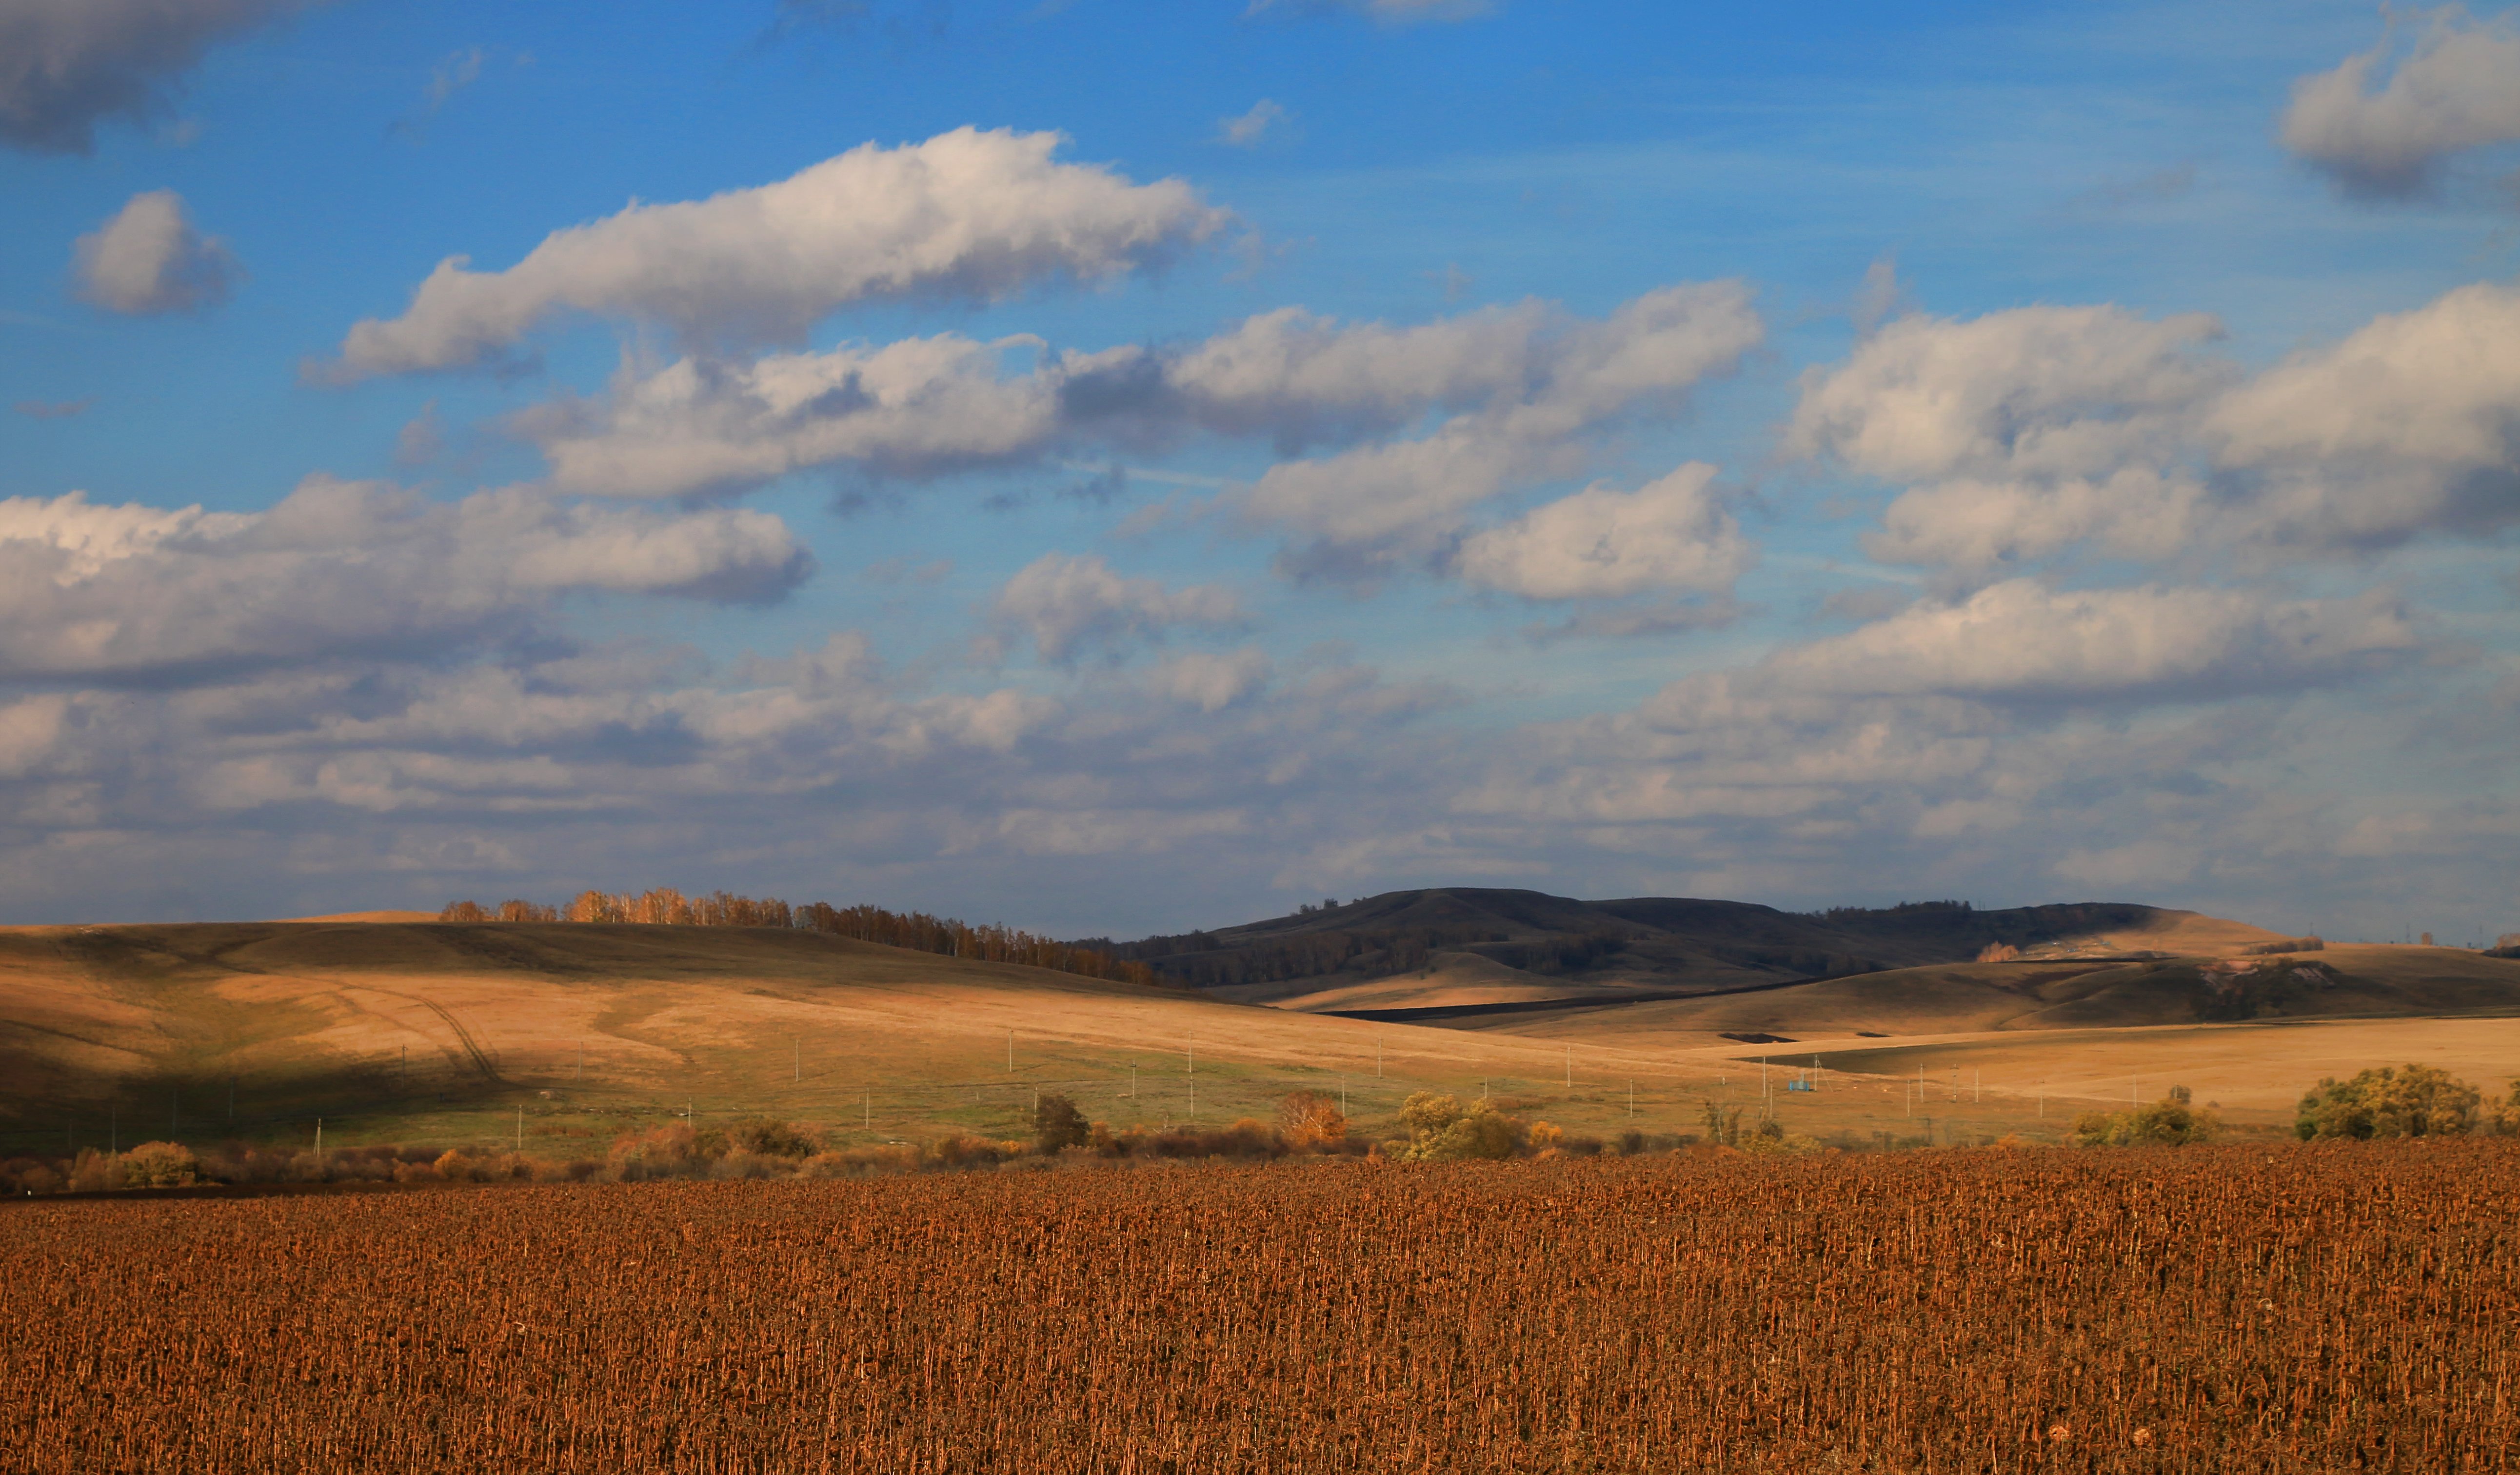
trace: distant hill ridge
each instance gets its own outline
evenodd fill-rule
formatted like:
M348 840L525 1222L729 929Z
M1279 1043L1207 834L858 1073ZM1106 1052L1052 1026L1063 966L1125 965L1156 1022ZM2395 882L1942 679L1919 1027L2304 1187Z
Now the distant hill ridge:
M1747 902L1655 897L1588 901L1520 889L1445 887L1392 892L1226 928L1118 943L1099 938L1081 944L1152 966L1164 978L1241 1001L1319 1009L1437 1006L1545 1000L1668 998L1971 960L1993 944L2017 949L2024 958L2143 956L2148 938L2232 947L2275 938L2273 933L2186 912L2135 904L2087 902L1987 911L1956 899L1798 914Z

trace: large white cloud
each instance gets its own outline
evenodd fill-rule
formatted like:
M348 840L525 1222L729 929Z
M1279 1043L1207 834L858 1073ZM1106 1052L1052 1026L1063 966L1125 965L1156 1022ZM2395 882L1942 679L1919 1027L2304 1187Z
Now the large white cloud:
M780 598L811 569L811 559L775 515L739 509L668 515L634 509L565 504L526 492L483 493L453 505L432 504L380 485L312 477L265 513L90 505L82 494L0 500L0 680L183 682L209 673L340 657L424 656L527 630L555 596L577 590L675 596L756 603Z
M1218 231L1225 218L1177 178L1140 185L1105 167L1054 161L1062 135L963 128L895 149L866 144L774 184L727 192L702 201L630 206L610 217L552 234L517 265L498 272L472 272L466 257L448 257L422 283L402 317L359 322L344 338L338 361L313 371L337 381L387 374L478 367L503 360L537 324L564 309L658 324L692 346L792 342L831 313L856 303L896 299L1002 297L1049 278L1102 279L1155 262Z
M1029 336L985 344L955 335L766 357L737 366L692 356L649 373L626 372L600 398L557 400L515 418L511 427L543 448L556 489L594 495L662 497L752 487L799 469L842 465L908 478L1037 460L1062 451L1163 448L1199 435L1263 440L1283 457L1234 501L1245 524L1290 536L1289 566L1308 573L1369 576L1406 562L1442 566L1479 505L1508 490L1584 472L1596 433L1634 415L1676 410L1694 386L1734 367L1762 338L1763 325L1740 283L1659 288L1591 320L1534 301L1410 326L1341 322L1294 308L1271 310L1192 344L1053 354ZM1332 455L1299 458L1308 445L1345 446ZM1037 361L1012 371L1007 360L1028 352Z
M2154 322L2114 306L2040 307L2003 310L1963 322L1912 314L1886 324L1840 365L1807 372L1784 440L1795 455L1830 455L1862 473L1893 480L1957 475L2085 475L2118 467L2231 376L2228 365L2193 354L2194 345L2222 335L2215 320L2195 313Z
M2507 19L2480 23L2452 5L2428 16L2410 53L2396 62L2376 89L2372 84L2390 59L2387 43L2345 60L2337 68L2299 79L2279 131L2285 149L2328 175L2346 193L2366 198L2405 199L2431 189L2445 159L2465 150L2520 139L2520 33Z
M1198 434L1264 439L1283 453L1390 433L1433 412L1477 412L1490 434L1529 439L1580 425L1633 399L1692 382L1756 339L1758 325L1736 293L1677 290L1648 294L1602 321L1586 321L1534 301L1405 327L1340 321L1295 308L1274 309L1191 344L1054 353L1028 335L984 344L955 334L810 353L771 354L740 365L688 357L649 373L625 372L601 399L557 401L517 418L514 428L543 448L557 487L594 495L670 496L757 485L794 470L844 464L908 478L1026 460L1079 445L1165 446ZM1030 350L1039 360L1016 372L1007 362Z
M2413 311L2381 316L2334 345L2303 352L2266 371L2215 404L2204 430L2220 466L2251 478L2263 537L2304 545L2384 546L2427 530L2482 532L2520 522L2520 288L2482 283L2458 289Z
M115 114L141 121L165 110L167 87L215 44L322 0L0 0L0 141L30 151L83 153L92 149L96 122Z
M169 189L137 194L97 232L81 236L75 244L74 262L79 294L93 303L122 314L145 315L202 310L225 299L241 268L222 240L201 236L188 217L181 197Z
M1977 571L2044 558L2088 538L2125 554L2158 559L2193 539L2205 489L2191 468L2194 421L2215 392L2237 377L2233 366L2196 350L2221 335L2215 320L2198 314L2154 321L2113 306L2040 306L1954 321L1914 313L1884 325L1841 364L1808 370L1783 440L1789 454L1828 457L1868 476L1914 483L1889 507L1866 550L1878 559Z
M1763 664L1758 675L1791 690L1864 695L1938 694L1991 700L2075 701L2218 697L2254 691L2295 689L2370 671L2416 653L2422 642L2400 602L2381 593L2351 600L2277 600L2245 590L2157 587L2059 592L2028 579L1994 584L1956 603L1919 603L1848 634L1790 648Z
M2520 289L2478 283L2408 312L2381 316L2335 344L2306 350L2254 375L2196 346L2217 334L2211 320L2191 316L2152 322L2112 307L2017 309L1964 322L1913 316L1891 323L1840 364L1808 372L1784 440L1789 453L1827 457L1854 471L1907 483L1865 545L1873 558L1977 576L2091 547L2135 559L2193 562L2237 556L2258 564L2304 552L2352 553L2434 533L2476 534L2520 521Z
M1647 592L1727 594L1755 557L1737 522L1712 492L1716 467L1691 462L1631 493L1598 484L1469 538L1461 550L1460 571L1471 583L1535 600L1615 599Z
M1783 440L1789 455L1827 457L1863 475L1912 483L1885 511L1864 551L1884 561L1933 564L1972 575L2045 558L2089 539L2134 558L2166 558L2196 538L2206 493L2193 463L2197 415L2238 371L2196 348L2220 335L2220 325L2203 314L2149 321L2120 307L2017 307L1966 320L1911 315L1891 320L1837 366L1808 370Z
M1218 586L1199 585L1171 590L1155 579L1124 577L1100 557L1048 553L1008 579L991 603L991 618L1001 631L1028 638L1047 661L1071 664L1089 647L1118 648L1135 641L1161 641L1169 629L1184 626L1222 630L1241 624L1246 617L1234 594Z
M1287 561L1294 569L1339 576L1365 575L1413 562L1440 562L1453 553L1475 507L1510 487L1579 474L1591 458L1590 435L1633 414L1676 411L1697 384L1732 370L1763 337L1764 328L1742 284L1728 282L1660 289L1624 304L1603 320L1565 323L1545 338L1521 392L1459 414L1422 438L1370 444L1324 458L1280 463L1261 476L1241 499L1240 513L1251 523L1280 530L1295 541Z

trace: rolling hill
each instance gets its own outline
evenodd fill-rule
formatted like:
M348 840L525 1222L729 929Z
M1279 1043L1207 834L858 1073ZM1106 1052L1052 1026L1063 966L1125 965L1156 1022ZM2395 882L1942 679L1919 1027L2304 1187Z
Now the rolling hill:
M0 1149L168 1137L310 1140L316 1118L329 1122L329 1140L521 1139L528 1147L603 1146L621 1128L679 1114L765 1114L821 1124L870 1141L966 1129L1003 1137L1023 1134L1037 1088L1067 1093L1092 1114L1124 1125L1264 1116L1288 1089L1346 1090L1359 1116L1385 1115L1409 1090L1467 1091L1587 1078L1556 1114L1611 1119L1605 1079L1648 1077L1645 1125L1674 1125L1696 1066L1631 1056L1626 1050L1403 1027L1243 1005L1184 990L953 959L797 929L591 924L414 922L385 915L379 920L0 928Z
M1150 964L1165 977L1225 999L1394 1021L1433 1022L1491 1007L1538 1011L1565 1004L1638 1004L1967 961L1993 945L2038 961L2104 960L2131 962L2277 940L2277 933L2187 913L2128 904L2089 903L1986 911L1950 901L1797 915L1743 902L1668 898L1583 901L1520 889L1444 888L1391 893L1214 931L1094 945Z
M1516 891L1405 892L1216 934L1165 958L1338 961L1343 968L1196 988L1099 980L780 928L420 921L388 913L283 922L0 928L0 1153L175 1138L309 1143L320 1118L330 1142L518 1143L542 1153L597 1154L621 1131L674 1119L767 1115L814 1124L840 1142L1023 1133L1036 1091L1057 1091L1117 1126L1259 1117L1296 1087L1340 1092L1367 1132L1380 1133L1409 1091L1486 1093L1578 1132L1689 1133L1708 1107L1760 1103L1800 1133L1944 1140L2060 1133L2070 1097L2124 1101L2131 1081L2181 1079L2270 1129L2317 1076L2418 1057L2493 1084L2520 1052L2520 962L2444 949L2345 947L2262 959L2243 976L2232 953L2272 934L2189 913L2096 905L1978 913L1945 906L1802 917L1738 904L1639 900L1588 904ZM1784 1095L1759 1057L1820 1064L1824 1090ZM1416 974L1376 973L1358 938L1426 950ZM1939 1084L1936 1109L1920 1114L1902 1078L1922 1066ZM2022 949L2015 962L1960 962L1991 941ZM1811 980L1789 970L1811 956L1848 970ZM1357 1003L1388 989L1392 1013Z

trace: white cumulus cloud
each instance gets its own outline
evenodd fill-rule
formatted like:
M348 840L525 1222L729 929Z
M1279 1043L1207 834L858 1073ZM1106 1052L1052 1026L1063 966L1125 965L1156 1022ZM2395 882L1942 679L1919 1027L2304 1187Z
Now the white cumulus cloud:
M2403 660L2420 648L2419 635L2399 601L2379 592L2353 600L2281 601L2244 590L2157 587L2061 592L2021 578L1992 585L1954 604L1920 603L1855 631L1786 649L1762 665L1760 676L1788 689L1868 695L1942 694L1975 699L2087 701L2217 696L2324 683Z
M1504 433L1508 417L1539 404L1554 424L1595 414L1608 323L1584 321L1535 301L1407 326L1345 322L1299 308L1273 309L1190 344L1055 353L1029 335L984 343L954 334L803 353L774 353L741 364L687 357L651 372L624 372L601 398L559 400L515 418L514 430L542 447L558 487L592 494L663 497L758 485L794 470L843 464L911 478L1033 459L1080 444L1162 447L1198 434L1262 439L1287 455L1315 443L1342 444L1403 428L1432 411L1477 412ZM1701 356L1686 355L1664 378L1704 373ZM1029 369L1009 373L1006 360L1027 350L1042 355ZM1743 326L1727 321L1712 332L1738 336Z
M1591 457L1590 436L1633 414L1676 410L1696 385L1734 367L1762 339L1764 328L1741 283L1724 282L1660 289L1631 300L1600 321L1556 319L1534 335L1519 389L1456 416L1422 438L1365 445L1328 457L1280 463L1250 486L1239 508L1248 522L1278 528L1295 540L1287 560L1296 570L1354 578L1414 561L1440 562L1454 550L1471 510L1512 486L1579 474Z
M1169 629L1185 626L1224 630L1243 623L1245 616L1233 592L1210 584L1169 589L1156 579L1124 577L1098 555L1074 556L1053 552L1042 557L1010 578L991 603L991 621L1002 630L1030 640L1046 661L1070 664L1091 646L1116 649L1133 641L1160 642Z
M2426 534L2484 535L2520 520L2520 288L2475 283L2408 311L2377 317L2335 343L2304 350L2254 374L2200 347L2219 331L2202 316L2150 321L2113 307L2025 308L1961 322L1912 315L1888 325L1840 364L1809 371L1785 437L1788 452L1829 458L1852 471L1907 483L1864 544L1872 558L1977 576L2090 547L2151 561L2241 557L2258 564L2307 552L2340 554L2392 546Z
M1273 129L1278 128L1288 116L1285 108L1265 97L1243 113L1219 119L1217 140L1231 146L1240 148L1256 148Z
M90 504L82 494L0 500L0 680L58 679L151 683L185 680L200 672L250 669L336 657L422 656L528 630L554 597L573 591L606 591L755 603L778 599L810 571L812 560L777 516L741 509L667 515L637 509L566 504L523 491L481 493L455 505L432 504L386 486L314 476L268 511L249 514Z
M361 321L346 335L338 361L312 369L318 378L346 380L387 374L467 368L499 362L541 321L568 310L660 324L694 346L793 341L833 311L861 302L910 298L1001 298L1052 276L1096 281L1152 263L1216 232L1225 219L1179 179L1138 185L1106 167L1054 161L1062 135L964 128L897 148L864 145L776 183L685 202L631 205L610 217L552 234L519 263L500 272L473 272L465 257L448 257L422 283L400 318Z
M2411 51L2392 64L2387 43L2297 82L2279 133L2285 149L2330 177L2346 194L2364 198L2402 199L2422 195L2435 184L2444 159L2473 148L2520 139L2520 32L2508 19L2479 22L2453 5L2427 16Z
M2304 352L2268 370L2216 403L2205 426L2217 464L2254 478L2258 518L2268 539L2307 545L2387 546L2427 530L2481 533L2520 522L2520 288L2477 283L2411 311L2380 316L2333 345Z
M1715 466L1691 462L1631 493L1598 484L1537 509L1502 526L1475 534L1462 545L1459 567L1470 583L1536 600L1614 599L1651 591L1716 594L1729 592L1755 554L1712 490Z
M192 224L180 196L170 189L137 194L97 232L79 237L74 247L74 274L79 295L92 303L125 315L150 315L202 310L224 301L242 270L222 240L202 236Z

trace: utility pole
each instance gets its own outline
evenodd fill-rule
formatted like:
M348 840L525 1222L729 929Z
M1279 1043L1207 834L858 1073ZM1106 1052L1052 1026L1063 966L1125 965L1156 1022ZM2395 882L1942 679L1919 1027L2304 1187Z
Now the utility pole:
M1973 1069L1972 1094L1972 1104L1978 1104L1982 1098L1982 1068Z
M793 1051L791 1059L791 1085L801 1083L801 1038L796 1036L791 1036L791 1045Z
M1341 1118L1345 1118L1348 1112L1347 1086L1347 1078L1343 1073L1340 1078L1340 1108Z
M1636 1114L1635 1092L1635 1083L1633 1079L1628 1083L1629 1099L1628 1104L1628 1114L1632 1119Z
M581 1081L583 1074L583 1042L581 1038L576 1043L577 1057L575 1071L575 1079Z
M1014 1070L1014 1032L1011 1027L1008 1031L1008 1068L1011 1073Z
M1381 1078L1383 1074L1382 1050L1382 1044L1378 1036L1375 1042L1376 1068L1375 1073L1377 1078Z
M520 1102L517 1109L516 1143L516 1150L521 1152L522 1121L523 1109Z
M1571 1043L1566 1048L1566 1067L1565 1084L1571 1090L1572 1081L1571 1072Z

